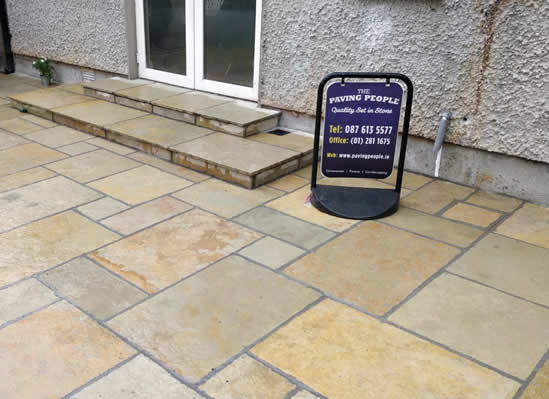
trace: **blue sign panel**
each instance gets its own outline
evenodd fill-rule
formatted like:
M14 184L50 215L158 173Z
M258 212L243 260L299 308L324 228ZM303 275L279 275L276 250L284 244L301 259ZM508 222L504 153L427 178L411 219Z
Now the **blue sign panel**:
M330 85L327 91L322 163L322 173L329 177L387 178L392 173L403 91L401 86L397 83L373 82L338 82Z

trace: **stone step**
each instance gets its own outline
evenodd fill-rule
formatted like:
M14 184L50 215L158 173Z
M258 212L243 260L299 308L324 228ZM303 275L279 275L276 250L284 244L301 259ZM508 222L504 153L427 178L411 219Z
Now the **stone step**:
M313 141L312 137L297 133L278 135L267 132L261 132L249 137L241 137L220 133L212 129L191 124L114 103L108 100L101 100L76 93L72 85L66 90L62 86L15 95L9 98L18 106L33 114L82 131L102 137L193 169L248 188L255 188L312 163ZM154 97L159 94L154 92L159 87L150 87L146 89L149 96Z
M89 96L177 120L237 136L246 137L267 130L275 128L279 123L280 112L261 108L255 103L235 99L144 80L130 80L119 78L111 78L97 81L84 83L84 93Z

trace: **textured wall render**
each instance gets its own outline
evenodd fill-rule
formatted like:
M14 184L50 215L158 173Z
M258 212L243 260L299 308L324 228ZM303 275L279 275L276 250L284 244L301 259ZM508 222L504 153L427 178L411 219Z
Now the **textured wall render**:
M416 91L413 111L412 134L434 139L441 110L451 110L456 118L451 121L447 140L454 143L549 163L549 6L548 0L304 0L299 1L264 0L263 9L260 101L271 106L313 114L316 97L316 86L325 73L336 71L388 71L405 73L414 81Z
M45 56L58 61L90 68L123 74L127 73L127 55L124 6L124 0L7 0L8 12L12 36L12 48L15 53L32 56Z

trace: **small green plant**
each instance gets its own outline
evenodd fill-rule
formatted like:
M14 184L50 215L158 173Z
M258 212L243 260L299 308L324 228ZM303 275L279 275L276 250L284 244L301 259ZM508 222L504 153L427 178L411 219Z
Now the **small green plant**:
M55 72L53 65L51 65L48 59L43 57L36 59L32 64L33 68L39 71L41 77L44 77L50 80L52 79Z

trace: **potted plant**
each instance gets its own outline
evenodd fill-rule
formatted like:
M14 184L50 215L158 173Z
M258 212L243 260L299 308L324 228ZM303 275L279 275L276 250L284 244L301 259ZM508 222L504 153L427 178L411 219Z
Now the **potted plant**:
M53 77L55 71L53 65L51 65L48 59L42 57L35 60L32 65L34 69L38 70L40 74L41 79L43 87L48 87L50 84Z

